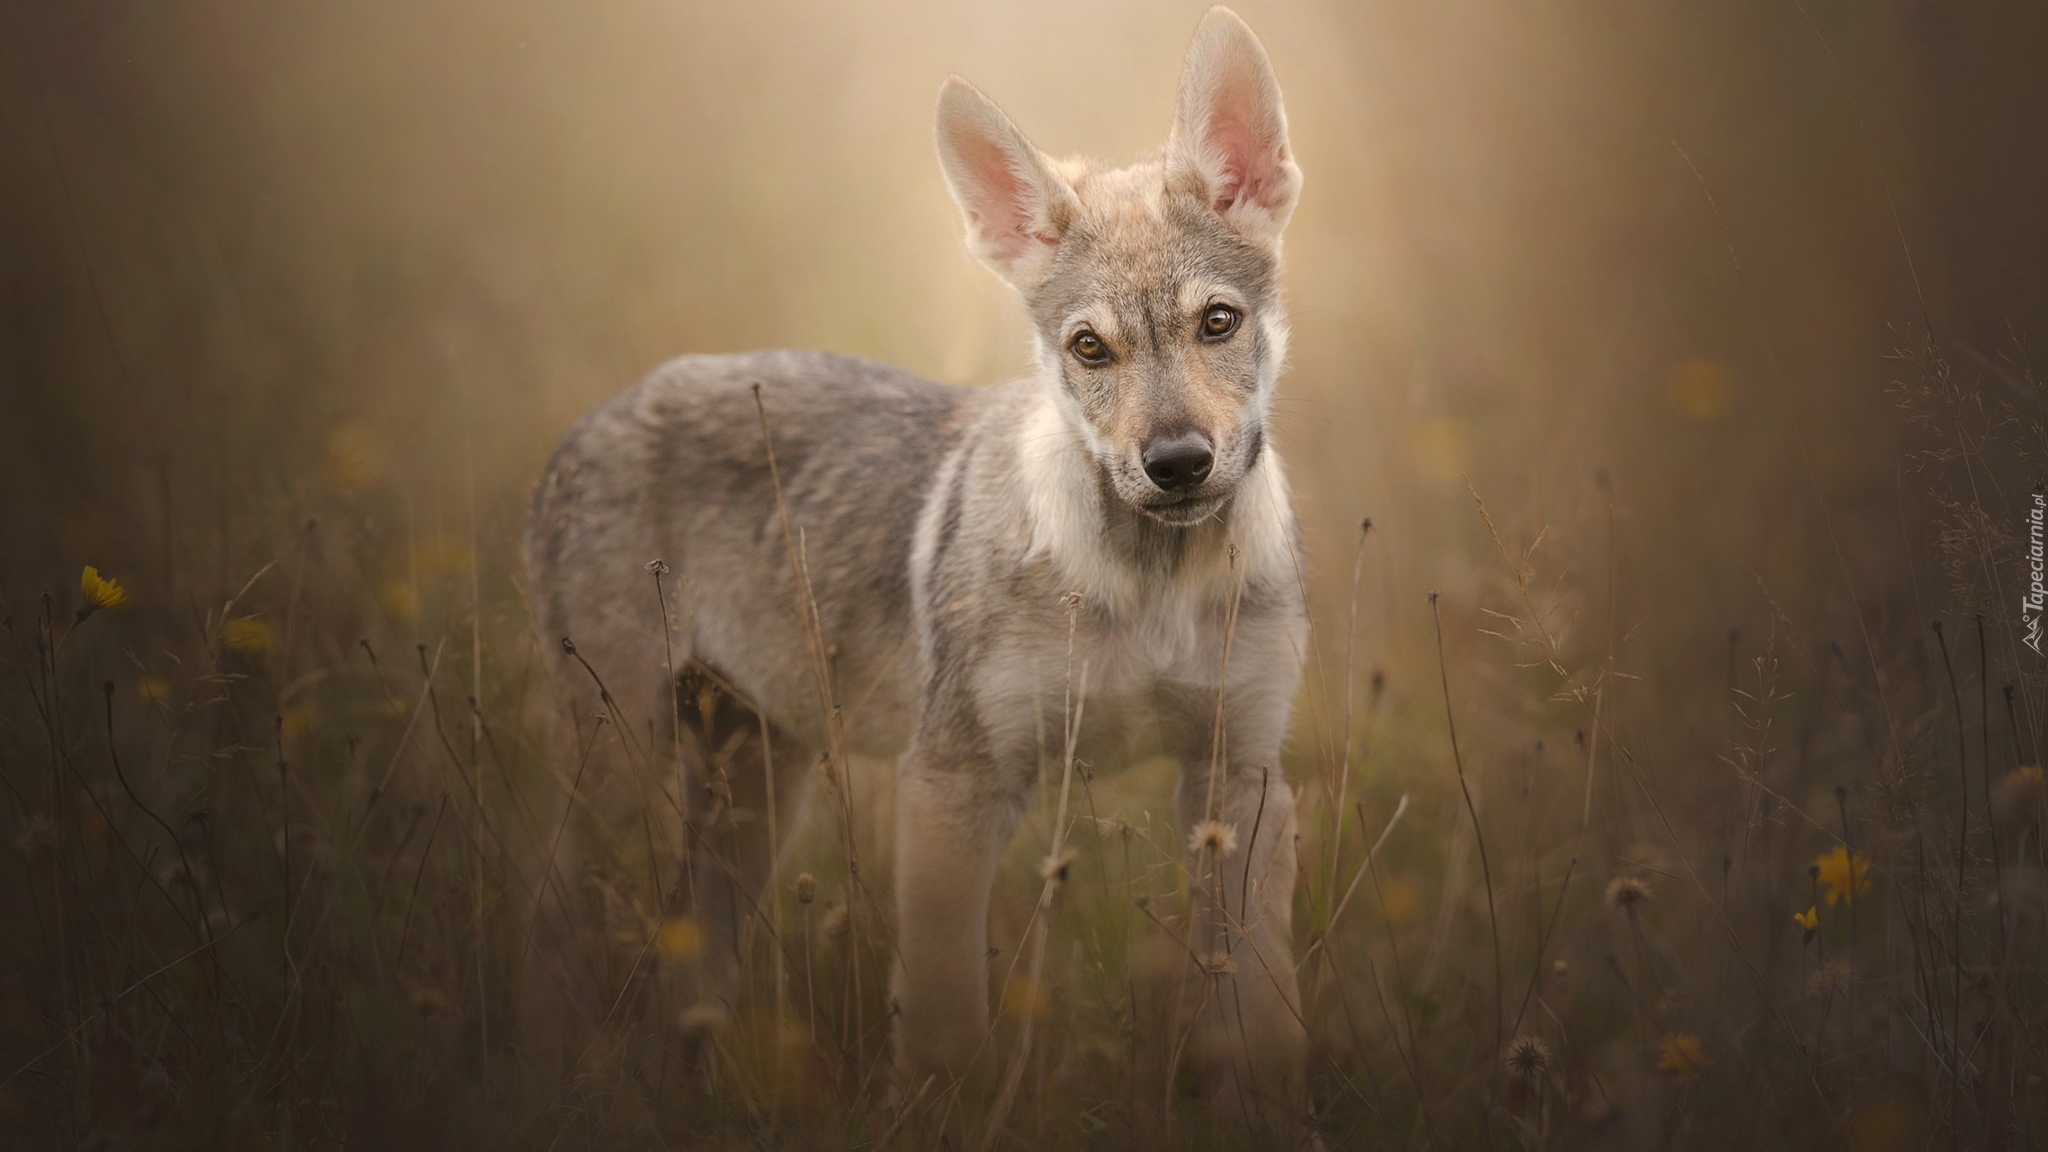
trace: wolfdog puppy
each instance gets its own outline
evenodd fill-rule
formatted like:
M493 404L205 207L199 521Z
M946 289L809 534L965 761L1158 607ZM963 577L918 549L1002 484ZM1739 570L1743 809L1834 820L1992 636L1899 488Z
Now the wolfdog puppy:
M526 545L532 607L564 706L555 762L572 795L562 821L576 828L541 879L545 917L585 898L580 871L660 824L683 865L675 886L700 932L693 968L698 1020L731 1006L744 941L772 863L770 829L790 829L812 768L846 755L897 759L893 995L896 1062L913 1077L959 1077L990 1058L988 912L995 869L1038 781L1047 738L1072 695L1083 756L1117 756L1137 739L1176 758L1190 892L1188 936L1203 970L1210 1058L1224 1105L1299 1098L1305 1047L1289 933L1296 850L1294 795L1280 767L1306 627L1295 521L1267 426L1288 336L1277 285L1282 233L1301 189L1279 91L1264 49L1238 16L1216 7L1201 22L1184 66L1171 135L1157 157L1121 169L1043 155L985 95L955 76L939 92L936 146L972 252L1020 295L1035 333L1036 373L986 389L940 385L878 363L795 351L679 358L580 421L559 446L534 498ZM544 962L535 950L527 982L575 988L594 974Z

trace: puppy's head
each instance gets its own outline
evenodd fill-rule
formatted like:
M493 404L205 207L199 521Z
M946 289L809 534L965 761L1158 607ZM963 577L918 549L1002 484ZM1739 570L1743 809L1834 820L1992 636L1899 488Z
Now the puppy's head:
M1117 170L1042 155L989 99L956 76L940 92L937 147L948 184L964 213L969 249L1022 295L1033 321L1044 372L1118 498L1165 523L1191 524L1211 516L1227 501L1262 453L1270 398L1284 353L1286 329L1276 290L1281 234L1297 200L1302 178L1289 149L1281 96L1262 46L1238 16L1218 6L1203 19L1183 68L1175 124L1161 158Z

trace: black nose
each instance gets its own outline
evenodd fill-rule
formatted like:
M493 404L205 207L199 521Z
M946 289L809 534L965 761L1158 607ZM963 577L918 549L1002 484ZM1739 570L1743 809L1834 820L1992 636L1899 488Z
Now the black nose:
M1205 480L1210 473L1213 462L1212 445L1206 437L1193 431L1154 439L1144 448L1143 461L1146 474L1157 487L1169 493L1178 493L1194 488Z

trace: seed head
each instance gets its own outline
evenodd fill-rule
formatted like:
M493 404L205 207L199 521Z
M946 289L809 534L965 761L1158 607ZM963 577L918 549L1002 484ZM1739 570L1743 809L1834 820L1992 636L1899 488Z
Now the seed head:
M1191 852L1208 852L1220 857L1226 857L1232 854L1236 847L1236 831L1234 825L1211 819L1196 824L1190 833L1189 846Z
M799 904L807 906L813 903L816 897L818 884L815 876L807 871L799 874L794 883L794 891Z
M1509 1043L1505 1056L1505 1062L1509 1071L1518 1078L1533 1080L1540 1078L1547 1068L1550 1060L1550 1051L1547 1045L1540 1037L1525 1034L1516 1037Z
M1569 996L1571 989L1571 974L1569 965L1565 960L1559 959L1553 962L1551 970L1551 984L1559 998Z
M415 1012L423 1018L431 1018L443 1015L448 1011L449 1005L446 997L436 989L422 986L413 989L410 995L411 1004Z
M1617 876L1606 888L1606 901L1616 910L1634 916L1639 907L1650 899L1651 891L1646 881L1637 876Z
M731 1014L722 1006L713 1002L705 1001L696 1004L682 1012L678 1019L679 1030L686 1036L695 1037L721 1031L731 1022Z
M1847 964L1837 961L1829 961L1818 966L1809 977L1808 991L1816 994L1839 995L1847 992L1853 980L1853 973Z

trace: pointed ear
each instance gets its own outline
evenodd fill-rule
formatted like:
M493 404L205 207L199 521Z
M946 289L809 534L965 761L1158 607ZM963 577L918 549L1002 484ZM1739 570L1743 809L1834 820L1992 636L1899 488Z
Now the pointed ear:
M1197 30L1183 69L1176 120L1167 151L1168 187L1197 194L1241 233L1266 243L1277 243L1298 199L1302 176L1291 155L1281 94L1265 51L1247 25L1229 9L1219 6L1209 10Z
M1079 206L1072 188L995 104L967 82L954 75L942 87L937 108L936 139L941 166L950 191L965 215L967 245L974 255L1020 292L1036 286L1046 275L1056 248Z

